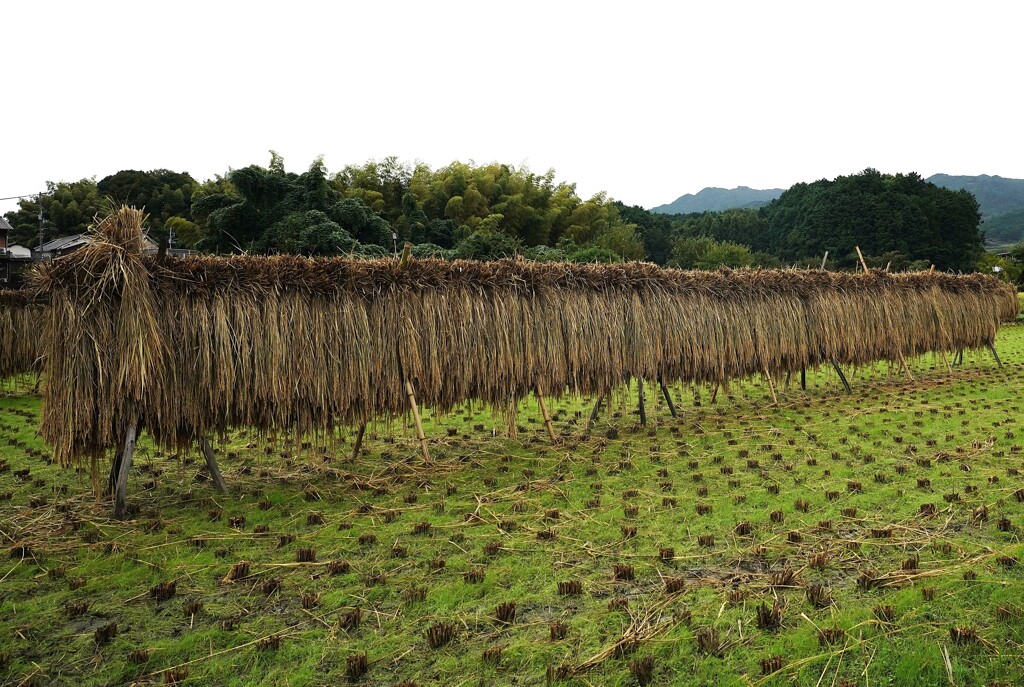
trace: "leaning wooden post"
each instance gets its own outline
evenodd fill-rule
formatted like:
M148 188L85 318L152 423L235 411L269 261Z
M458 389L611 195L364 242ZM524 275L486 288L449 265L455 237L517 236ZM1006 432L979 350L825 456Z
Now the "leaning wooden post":
M675 407L668 388L667 387L664 382L663 376L660 373L657 380L661 390L669 409L670 413L673 418L677 418L677 411Z
M709 400L709 404L716 404L717 394L719 389L720 383L716 382L711 392Z
M226 485L219 470L213 450L207 437L203 436L200 441L202 450L205 458L207 467L210 473L216 489L222 493L227 494L228 490Z
M996 362L998 367L1001 368L1002 364L1000 359L993 344L988 342L986 345L992 354Z
M637 378L638 388L638 408L641 426L646 426L647 424L644 390L642 378Z
M540 388L539 384L535 384L534 389L545 424L550 439L553 443L557 443L557 438L553 428L553 424L546 405L545 400Z
M363 440L367 424L366 421L360 424L355 440L352 458L353 461L358 458L361 449L361 445Z
M413 387L408 378L405 382L406 390L411 410L413 414L415 426L425 461L430 462L430 457L427 442L423 429L419 409L416 400Z
M767 380L774 405L778 405L778 400L774 383L769 371L767 367L764 368L764 373Z
M126 487L132 461L136 439L136 423L134 420L127 430L122 454L116 478L114 493L114 518L123 519L125 513L126 499Z
M901 351L897 351L902 367L909 381L914 382L915 381L908 366L904 356ZM869 271L859 246L855 246L856 251L863 269L866 274L870 272Z
M847 393L852 393L852 389L844 374L842 370L835 359L832 359L832 364L840 379Z

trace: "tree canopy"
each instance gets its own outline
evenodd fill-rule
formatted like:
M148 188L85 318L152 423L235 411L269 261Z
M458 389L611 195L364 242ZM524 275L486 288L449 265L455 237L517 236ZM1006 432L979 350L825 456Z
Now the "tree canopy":
M765 207L678 215L659 214L611 200L603 194L581 199L572 183L557 181L553 169L541 174L501 163L454 162L437 170L389 157L329 173L321 157L301 173L287 172L283 158L272 151L268 166L251 165L200 183L185 172L123 170L100 180L52 183L41 197L21 201L17 210L6 215L14 228L11 241L31 244L37 235L39 207L42 203L47 238L81 232L111 201L146 208L151 229L160 241L173 231L177 245L217 252L386 255L406 241L415 245L414 255L490 259L519 254L535 260L599 261L644 260L683 267L817 265L827 250L832 266L854 268L857 262L854 246L860 246L870 265L899 269L934 266L940 269L963 270L992 267L984 261L977 202L969 192L938 187L913 173L889 175L870 169L854 175L795 185Z

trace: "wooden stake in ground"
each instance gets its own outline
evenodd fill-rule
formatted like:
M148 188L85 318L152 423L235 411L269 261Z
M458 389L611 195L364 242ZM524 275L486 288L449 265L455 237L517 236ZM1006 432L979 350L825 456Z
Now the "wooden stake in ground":
M672 399L669 390L665 384L662 376L660 373L657 380L668 407L672 417L676 418L678 415Z
M643 382L641 378L637 378L638 394L638 408L640 419L640 424L645 427L647 423Z
M827 249L824 254L820 269L824 271L828 256L829 252Z
M897 352L903 369L909 381L913 382L915 381L913 377L902 352ZM869 271L859 246L855 246L859 259L865 273L868 273Z
M544 422L550 439L553 443L557 443L557 438L553 428L552 421L550 416L542 393L539 384L535 384L534 391L537 398Z
M585 429L589 431L591 426L597 419L599 415L601 407L606 396L607 392L601 392L598 397L592 412L587 422Z
M998 367L1001 368L1002 364L1000 359L992 343L987 343L986 345L992 354L996 362Z
M802 391L806 391L806 368L802 366L800 373L800 385Z
M228 490L220 472L213 450L207 437L203 436L200 441L206 464L216 489L223 494L227 494Z
M429 451L425 435L422 426L420 414L411 382L407 378L405 385L408 398L413 415L418 438L420 442L422 451L425 461L429 462L430 458Z
M517 415L517 406L515 402L510 401L507 416L508 423L507 426L507 438L514 440L518 438Z
M842 370L834 358L831 362L841 381L847 393L852 393L852 389L844 374Z
M778 405L778 400L774 383L770 373L767 368L764 368L764 373L767 380L774 405Z
M367 424L365 422L360 424L355 440L352 457L353 461L357 459L360 451Z
M132 461L136 439L136 423L132 422L128 429L125 438L123 450L117 472L114 491L114 518L123 519L125 513L126 499L126 487Z

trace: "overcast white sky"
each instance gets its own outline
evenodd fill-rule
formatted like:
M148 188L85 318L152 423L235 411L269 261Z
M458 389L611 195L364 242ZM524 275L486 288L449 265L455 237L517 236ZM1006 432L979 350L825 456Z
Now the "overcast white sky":
M552 168L585 198L602 190L623 202L651 207L710 186L782 187L874 167L884 172L987 174L1024 178L1024 147L1019 99L1021 10L1013 2L765 2L529 2L214 2L59 2L7 0L0 7L5 86L0 113L0 197L37 192L48 181L101 178L121 169L170 168L202 179L253 163L267 165L271 148L281 153L289 170L301 171L322 153L330 170L390 155L439 167L455 160L526 165L537 173ZM11 209L16 201L0 201L0 211Z

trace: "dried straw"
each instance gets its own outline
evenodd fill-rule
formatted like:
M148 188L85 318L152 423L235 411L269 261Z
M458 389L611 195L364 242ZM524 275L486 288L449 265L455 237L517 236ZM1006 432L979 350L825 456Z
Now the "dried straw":
M128 424L138 417L161 446L185 446L201 436L245 425L269 431L323 432L405 412L404 380L411 380L422 403L444 411L473 398L503 406L530 393L537 383L550 395L599 393L634 378L716 382L767 372L775 375L832 362L857 365L924 353L982 347L993 342L1001 321L1015 317L1019 307L1015 294L996 279L982 275L847 273L789 270L669 271L649 264L589 265L420 260L403 265L394 260L312 259L298 256L161 259L141 255L141 212L121 208L97 225L92 243L40 270L34 285L49 297L46 351L48 379L42 432L63 465L85 456L96 458L118 443Z
M43 325L44 303L27 291L0 291L0 380L16 375L38 371L41 363L40 356L40 331Z

